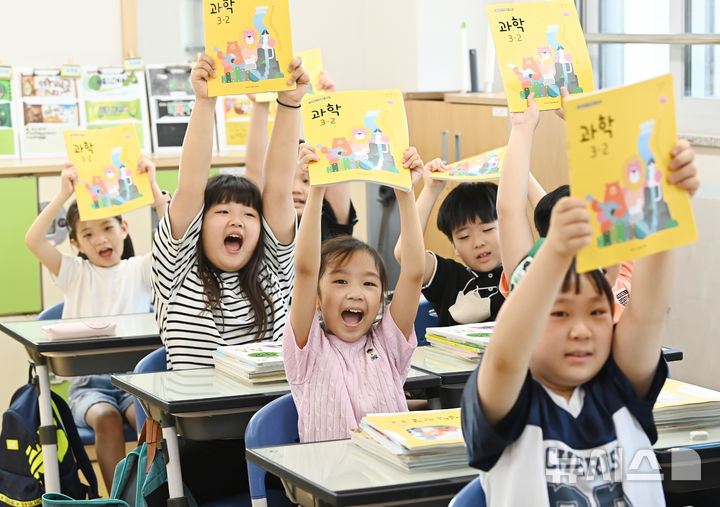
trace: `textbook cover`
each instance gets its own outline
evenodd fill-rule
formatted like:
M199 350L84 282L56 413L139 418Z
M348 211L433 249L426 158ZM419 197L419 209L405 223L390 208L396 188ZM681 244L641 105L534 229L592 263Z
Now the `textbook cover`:
M318 82L320 74L323 70L321 51L319 48L316 48L305 51L296 53L302 60L304 69L310 74L311 82L305 95L314 95L321 92Z
M217 77L208 81L208 96L215 96L288 90L296 87L287 83L289 76L287 70L293 57L288 0L203 0L203 8L205 39L205 52L215 60Z
M429 178L442 180L461 181L480 181L495 180L500 178L500 173L505 156L506 150L505 146L450 164L446 165L447 171L432 172Z
M665 427L682 427L703 426L707 424L715 424L720 416L720 392L668 378L665 383L654 405L653 414L657 425Z
M526 97L533 91L540 110L557 109L561 107L561 87L565 86L570 94L577 94L594 90L592 70L589 54L573 0L554 0L523 3L507 3L486 6L495 48L510 112L521 112L527 109Z
M375 91L346 91L321 94L303 98L302 106L303 124L306 142L316 147L320 160L309 164L310 181L312 186L318 186L353 181L373 182L408 190L412 187L410 171L402 166L403 153L409 146L407 122L401 90L379 90Z
M75 187L78 209L81 220L91 220L112 217L151 204L154 200L147 173L137 174L137 165L141 152L136 130L132 123L118 126L101 129L64 131L68 159L77 166L79 180Z
M495 322L484 322L480 323L464 324L442 327L428 327L426 330L426 336L437 336L458 344L465 345L472 348L483 348L488 345L495 326Z
M256 367L263 367L278 366L283 367L283 354L282 343L276 342L257 342L240 345L219 347L215 352L219 355Z
M216 104L216 116L219 147L221 151L246 151L250 119L253 103L247 95L232 95L220 97ZM268 126L268 139L272 130L276 106L274 100L269 103Z
M567 132L571 195L588 201L592 216L591 221L594 231L593 242L577 254L577 271L584 272L662 251L696 241L697 234L688 193L667 182L670 153L677 140L673 82L671 73L639 83L569 98L564 104Z
M460 408L451 409L381 414L370 414L363 417L360 423L360 428L376 439L387 439L399 450L403 452L410 452L437 447L465 446L462 434Z

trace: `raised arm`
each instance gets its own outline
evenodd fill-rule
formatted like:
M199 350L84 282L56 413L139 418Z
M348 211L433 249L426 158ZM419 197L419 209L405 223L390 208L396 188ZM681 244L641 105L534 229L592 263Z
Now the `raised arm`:
M432 210L439 196L445 187L446 183L444 180L438 180L429 177L432 172L444 171L445 167L441 159L436 158L425 165L423 169L423 187L416 201L416 208L420 223L421 231L425 231ZM422 284L423 286L428 284L435 269L435 257L431 254L426 252L424 255L425 259ZM394 256L399 263L402 263L402 257L401 244L402 234L401 234L394 248Z
M62 259L62 255L57 248L45 239L45 235L66 201L74 192L74 187L78 180L77 168L73 163L68 161L61 173L61 186L60 190L32 223L25 236L25 243L42 264L56 277L59 273Z
M640 397L646 396L651 386L659 358L665 314L668 306L674 280L675 254L674 250L662 252L636 260L633 267L632 280L632 298L617 324L613 346L613 353L616 363L633 384L636 394ZM668 181L693 195L699 186L696 167L694 163L694 152L687 141L681 140L673 148Z
M216 76L214 62L208 55L204 54L199 57L191 73L191 83L196 97L183 144L179 167L178 188L171 202L169 210L172 236L176 239L183 237L193 219L203 207L205 190L212 160L213 128L216 98L207 96L207 79Z
M325 191L324 187L311 187L299 229L295 250L295 277L290 310L290 320L297 346L302 349L307 343L310 329L316 311L318 282L321 248L321 219L322 203Z
M531 225L527 216L527 207L531 154L534 135L539 119L539 110L532 93L528 99L528 109L523 113L512 113L511 118L512 126L505 159L501 173L497 199L497 208L502 264L507 273L511 273L523 257L532 248L534 241Z
M165 215L168 207L167 203L163 201L164 196L156 181L156 165L146 156L142 154L138 161L137 170L138 174L146 172L148 175L154 201L152 205L160 219ZM166 197L164 201L168 201Z
M263 168L268 144L268 124L269 110L270 106L269 102L257 102L253 95L251 99L252 103L252 107L250 115L245 162L245 177L250 180L259 188L262 194L264 184Z
M425 262L424 257L424 245L422 231L412 190L405 192L396 188L395 192L399 209L402 233L400 242L401 256L403 260L400 273L390 308L393 321L408 339L412 331L419 301ZM411 170L412 174L413 186L421 179L423 165L416 149L411 147L404 152L403 165Z
M585 201L566 197L558 201L552 212L551 227L546 241L541 247L524 277L504 304L499 313L491 341L485 352L478 374L477 387L481 404L489 422L494 425L508 413L515 403L527 375L533 349L543 333L557 294L574 255L591 241L592 229L590 225L590 217Z
M309 75L302 67L300 58L296 57L290 64L288 71L291 75L287 83L297 83L297 89L278 93L278 108L265 160L265 183L263 191L263 215L279 243L288 244L293 241L295 233L296 214L293 204L292 195L293 177L297 161L299 132L301 115L299 106L310 80Z

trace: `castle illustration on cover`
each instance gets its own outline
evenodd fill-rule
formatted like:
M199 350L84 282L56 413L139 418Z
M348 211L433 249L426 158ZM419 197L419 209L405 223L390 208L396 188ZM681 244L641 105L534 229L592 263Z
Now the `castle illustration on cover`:
M525 100L530 93L534 92L536 98L545 97L558 97L561 93L560 88L565 86L570 94L582 93L583 91L573 65L573 54L569 52L567 46L559 41L558 36L560 25L548 25L546 33L547 45L538 46L535 54L521 58L520 66L509 62L508 67L512 69L521 83L520 97Z
M669 207L664 197L662 184L663 174L656 166L656 157L651 150L650 143L656 120L650 120L640 124L637 144L639 157L634 157L625 164L622 181L613 181L606 184L603 200L587 194L587 200L591 202L591 206L600 225L601 235L597 237L597 247L604 247L636 239L642 239L653 233L678 226L678 222L672 218Z
M133 182L132 172L121 159L123 146L113 148L110 159L110 164L105 167L103 173L104 178L100 176L93 176L90 183L84 180L81 181L88 191L92 200L91 208L104 208L116 205L120 205L143 196Z
M318 144L317 148L324 154L328 161L326 172L331 173L352 169L377 170L399 173L395 160L391 152L389 137L383 134L382 129L377 125L376 121L381 112L376 110L374 111L366 111L362 127L353 128L347 137L340 137L334 138L330 147Z
M222 83L228 83L250 81L254 82L285 77L283 73L275 51L276 41L272 36L269 26L265 19L268 12L268 6L257 6L252 19L252 26L247 26L242 32L237 40L228 41L224 51L215 46L214 49L223 67Z

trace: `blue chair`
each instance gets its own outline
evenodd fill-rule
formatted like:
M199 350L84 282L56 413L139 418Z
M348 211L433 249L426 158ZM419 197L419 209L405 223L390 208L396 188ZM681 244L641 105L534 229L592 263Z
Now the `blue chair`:
M44 310L37 316L37 320L48 320L61 319L64 306L64 302L60 302ZM82 444L85 446L95 445L95 435L93 429L86 426L77 428ZM134 429L129 424L125 423L123 427L124 431L125 440L130 442L138 440Z
M449 505L449 507L486 507L486 502L485 497L479 477L477 477L465 486L452 500Z
M166 357L166 352L164 347L160 347L149 354L139 361L133 371L135 373L145 373L163 371L167 370ZM135 411L137 434L138 436L147 417L137 397L135 400Z
M37 315L37 320L46 320L61 319L64 306L64 302L60 302L44 310Z
M428 345L427 341L425 338L426 328L433 327L438 325L438 319L437 315L429 301L423 299L419 304L414 324L414 326L419 346Z
M297 425L298 415L294 401L291 394L286 394L274 400L255 413L247 425L245 436L246 448L250 448L285 444L297 442L299 438ZM267 497L271 499L270 505L279 505L284 501L288 505L292 505L282 492L266 491L265 484L265 470L248 461L248 472L250 492L253 507L268 506Z

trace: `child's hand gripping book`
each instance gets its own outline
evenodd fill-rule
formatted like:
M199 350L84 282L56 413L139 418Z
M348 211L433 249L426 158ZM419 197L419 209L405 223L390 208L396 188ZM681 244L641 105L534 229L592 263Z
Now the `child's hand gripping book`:
M577 254L577 271L583 272L662 251L696 241L697 235L688 193L667 182L670 153L677 140L672 74L667 74L644 82L569 98L564 104L567 132L571 195L587 200L592 216L591 223L594 229L593 242Z
M571 95L594 90L592 71L588 50L573 0L554 0L523 3L494 4L486 6L488 17L510 112L521 112L526 110L526 97L533 91L540 110L557 109L561 107L561 87L566 87Z
M82 221L112 217L152 203L154 200L147 173L137 174L137 164L141 153L135 125L125 124L120 126L102 129L64 131L68 159L77 167L79 180L75 188L79 213Z
M287 69L293 57L288 0L203 0L203 8L205 39L205 52L215 60L217 77L208 80L208 95L213 96L288 90L294 89L295 85L288 85Z
M506 146L505 146L447 165L447 171L440 171L431 173L430 177L434 179L461 181L484 181L498 179L500 178L500 173L505 156Z
M302 104L303 124L306 141L316 147L320 160L309 164L310 185L317 186L353 181L367 181L409 190L411 186L410 171L402 166L403 153L409 144L406 118L402 94L399 90L380 90L376 91L342 91L305 97Z

